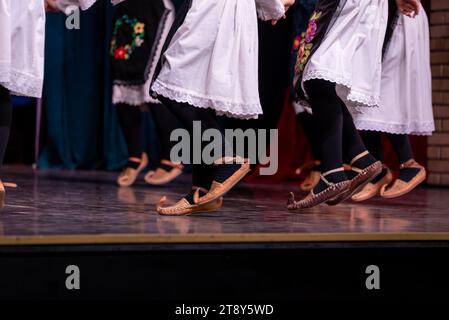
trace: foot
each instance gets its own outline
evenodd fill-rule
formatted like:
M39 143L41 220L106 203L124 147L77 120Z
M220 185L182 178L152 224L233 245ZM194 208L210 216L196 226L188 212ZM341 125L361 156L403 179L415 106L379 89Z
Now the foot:
M5 203L5 197L6 195L5 188L1 180L0 181L0 209L1 211L4 207Z
M308 170L316 171L320 171L320 169L321 161L317 160L313 160L315 161L310 161L305 163L297 169L296 169L295 173L296 175L300 175L303 171Z
M420 184L425 181L426 177L426 172L425 168L416 162L415 160L411 159L405 163L400 166L400 171L399 178L395 181L391 187L384 185L380 192L381 196L385 198L394 198L399 197L408 193L414 189ZM409 173L413 173L412 177Z
M364 187L361 191L357 193L352 196L352 200L356 202L361 202L370 199L375 196L379 195L381 190L384 185L389 185L393 179L391 171L388 167L384 166L381 173Z
M143 153L141 158L129 158L128 163L126 167L122 172L117 179L117 184L122 187L128 187L134 184L138 176L143 169L145 169L148 164L148 157L146 153Z
M341 194L337 197L326 202L329 206L334 206L350 198L361 190L378 175L382 172L382 164L379 160L378 162L367 150L353 159L350 164L351 168L356 174L351 180L351 184L349 189L344 193Z
M320 171L318 171L312 170L314 171L310 171L309 175L306 178L300 185L300 189L303 191L308 192L312 190L318 184L320 180Z
M295 201L294 195L292 192L290 195L287 204L287 208L290 210L294 210L311 208L328 201L332 199L345 192L351 186L351 182L345 179L344 171L343 167L335 170L329 171L321 175L320 176L320 180L316 187L301 201ZM334 180L339 181L339 182L328 181L333 177Z
M200 204L206 204L214 201L224 196L228 192L250 172L250 165L248 161L238 157L234 158L223 158L216 162L213 182L209 191L206 195L200 196L198 192L195 195L194 202Z
M6 193L5 188L16 188L18 187L17 184L8 182L2 182L0 179L0 210L2 210L4 208L5 204Z
M151 171L146 174L144 178L147 184L154 185L164 185L171 182L181 175L183 171L183 165L179 163L174 163L168 160L162 160L159 167L155 171Z
M194 213L203 212L208 212L212 211L217 210L221 207L223 202L223 198L219 198L216 200L206 204L198 204L194 203L194 197L195 193L198 193L202 196L207 194L208 190L193 187L191 191L188 194L175 204L171 206L163 207L163 205L166 201L166 197L163 197L159 202L156 207L157 212L161 215L172 216L182 216L189 215Z

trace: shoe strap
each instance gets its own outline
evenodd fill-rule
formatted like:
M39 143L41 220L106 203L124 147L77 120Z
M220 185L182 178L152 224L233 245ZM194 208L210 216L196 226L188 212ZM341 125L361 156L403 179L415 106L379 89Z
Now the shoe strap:
M163 159L162 161L161 159L161 164L164 165L170 166L171 167L175 169L176 168L181 170L185 167L180 163L174 163L168 160Z
M128 161L135 163L141 164L142 163L142 159L140 158L134 157L130 157L129 156Z
M400 169L411 168L420 168L420 165L413 159L411 159L407 161L406 162L401 164L400 167Z
M350 166L353 166L354 163L360 159L368 155L369 153L369 151L365 151L361 153L352 159L350 163Z
M218 159L214 161L214 165L233 164L243 164L247 162L249 160L239 156L235 156L237 157L223 157Z
M4 187L11 188L16 188L19 186L15 183L9 182L3 182Z
M192 190L195 191L199 190L206 194L210 191L206 189L201 187L193 186L192 185Z
M331 182L326 179L326 175L327 176L334 173L340 172L344 172L344 168L342 166L341 168L337 168L326 172L321 174L320 179L324 182L329 186L335 185Z

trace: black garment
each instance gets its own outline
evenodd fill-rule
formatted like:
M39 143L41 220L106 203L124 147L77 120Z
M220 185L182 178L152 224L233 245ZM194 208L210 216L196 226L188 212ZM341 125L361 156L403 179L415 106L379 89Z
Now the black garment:
M190 135L192 145L193 147L194 139L201 139L205 131L209 129L214 129L221 133L222 141L225 142L225 138L222 129L217 120L216 114L213 110L209 109L198 108L188 104L174 101L161 96L159 98L162 103L173 113ZM201 128L200 137L194 131L194 122L201 122ZM201 152L209 142L205 141L200 141L201 145ZM193 148L190 156L192 156L191 163L194 163L193 158ZM223 145L222 150L223 157L226 153Z
M397 5L396 0L389 0L389 13L388 17L386 33L383 45L383 56L385 56L385 52L386 53L391 42L392 37L395 29L396 29L400 14Z
M176 143L170 140L171 133L178 128L178 120L174 115L166 106L159 104L152 104L149 108L154 118L159 142L159 154L161 160L170 160L170 154L173 147Z
M8 142L10 132L12 117L12 107L9 90L0 85L0 168L2 166L6 149Z
M299 124L303 129L306 138L308 142L314 159L317 160L321 159L320 153L319 140L318 138L319 132L314 122L314 117L307 112L302 112L297 115L297 120Z
M143 118L141 108L124 104L120 104L116 106L118 112L119 120L125 140L127 145L129 157L135 157L140 158L144 150L142 138L142 124ZM176 143L171 141L170 140L171 133L178 128L178 120L170 111L166 106L159 104L151 104L149 108L154 118L159 144L159 158L162 160L170 160L170 155L172 148ZM167 169L171 169L171 167L167 167Z
M369 152L378 160L383 162L382 143L381 137L381 133L376 131L360 131L360 134L365 145Z
M397 157L400 164L404 163L414 158L412 149L408 135L402 134L386 134L386 135L390 142ZM374 157L380 161L383 161L382 153L381 132L373 131L361 131L362 138L366 146L370 152Z
M131 106L124 104L120 104L116 106L117 108L118 116L127 147L129 157L141 158L143 150L142 133L141 134L142 122L142 114L140 108L135 106Z
M316 29L313 35L309 35L301 39L300 51L305 53L307 51L306 47L312 45L309 53L307 54L299 55L295 67L295 88L298 100L307 100L301 86L304 68L319 47L341 11L344 6L340 0L318 0L314 12L318 13L319 17L314 17L314 22L310 21L316 28Z
M336 92L335 83L323 80L314 79L306 82L305 83L313 113L314 121L318 134L319 148L319 152L321 156L321 168L323 173L343 167L343 159L351 160L362 153L367 151L360 136L354 125L352 117L347 108L338 96ZM363 169L375 162L375 160L372 156L368 155L353 163L357 167ZM344 172L340 171L326 176L330 182L337 183L348 179ZM313 191L316 193L323 191L327 186L321 181Z
M322 80L313 79L304 83L309 96L318 135L318 139L320 147L319 152L321 155L323 173L343 166L343 153L346 159L352 159L366 150L357 130L354 125L352 117L347 108L338 96L335 89L335 83Z
M145 83L154 64L159 57L157 48L161 46L162 36L170 11L166 9L162 0L129 0L122 3L118 4L114 15L114 26L113 35L111 43L111 74L115 84L128 85L141 85Z
M154 74L151 86L150 85L150 95L157 98L157 94L151 90L152 85L159 75L162 69L164 62L164 54L171 42L175 34L184 22L188 12L192 5L193 0L183 0L183 1L178 10L176 16L175 20L173 23L167 38L165 41L162 51L162 54L160 58Z

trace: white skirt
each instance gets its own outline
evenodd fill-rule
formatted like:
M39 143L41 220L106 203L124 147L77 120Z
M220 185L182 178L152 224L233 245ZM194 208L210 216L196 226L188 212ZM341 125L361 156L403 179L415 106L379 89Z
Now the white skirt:
M336 83L339 96L349 105L355 103L367 106L375 106L379 104L380 96L382 50L388 17L388 0L342 0L339 14L322 42L305 66L302 82L314 79L321 79Z
M262 114L258 86L258 32L256 8L255 0L193 0L192 5L182 25L177 31L164 55L164 62L161 72L151 88L157 94L176 101L190 104L196 107L214 109L217 114L242 119L253 119ZM282 16L283 8L280 1L276 0L268 1L264 0L257 4L261 6L259 12L260 16L267 18L271 17L265 5L272 3L280 10L276 11L277 16Z
M381 102L379 108L368 109L364 108L351 109L356 127L360 130L370 130L396 134L431 135L435 129L432 106L432 91L430 63L429 28L428 19L422 7L420 14L414 19L403 16L400 17L389 46L384 58L382 76Z
M44 1L16 0L0 0L0 85L6 88L13 94L39 98L42 94L44 70L45 17L45 12Z

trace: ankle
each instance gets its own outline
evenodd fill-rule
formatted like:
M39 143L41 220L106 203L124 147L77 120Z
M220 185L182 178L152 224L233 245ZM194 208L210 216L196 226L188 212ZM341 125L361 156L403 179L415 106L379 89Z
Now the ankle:
M142 162L142 160L136 157L130 157L128 159L126 167L131 168L137 170L141 164Z
M364 169L378 161L367 151L364 152L358 155L351 161L350 165L356 168L363 169Z
M319 182L313 191L316 194L321 192L328 188L331 185L346 181L348 180L347 176L344 170L344 168L339 168L337 169L330 170L328 171L323 173Z

